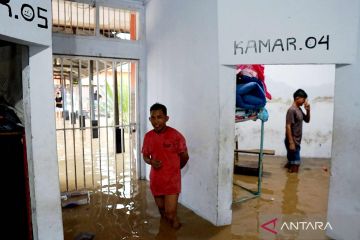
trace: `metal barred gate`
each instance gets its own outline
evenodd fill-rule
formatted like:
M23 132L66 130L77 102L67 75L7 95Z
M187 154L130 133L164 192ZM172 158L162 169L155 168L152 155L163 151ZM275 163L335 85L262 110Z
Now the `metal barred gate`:
M86 190L112 191L112 189L124 188L121 192L126 193L132 190L130 186L132 179L137 179L137 172L138 164L137 160L138 152L137 121L137 82L138 62L133 60L117 59L105 59L54 55L53 60L54 100L57 93L61 96L62 106L57 108L54 101L54 106L56 113L56 130L60 185L62 192L68 192Z

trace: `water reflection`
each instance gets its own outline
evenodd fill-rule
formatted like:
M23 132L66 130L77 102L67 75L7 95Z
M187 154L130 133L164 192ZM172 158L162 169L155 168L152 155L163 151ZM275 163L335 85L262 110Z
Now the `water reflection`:
M298 174L288 174L282 193L283 193L282 206L282 213L286 215L297 214L303 215L304 213L303 211L299 209L298 198L298 192L299 178Z

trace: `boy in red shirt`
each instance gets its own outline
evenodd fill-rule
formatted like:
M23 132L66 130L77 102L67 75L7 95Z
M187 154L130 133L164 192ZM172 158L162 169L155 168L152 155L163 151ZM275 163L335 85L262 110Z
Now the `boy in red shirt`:
M173 228L177 229L182 226L177 217L177 211L178 197L181 191L181 174L180 169L185 166L189 158L185 139L182 134L175 129L165 125L169 118L166 107L160 103L156 103L150 107L150 117L149 119L154 129L145 134L142 150L144 160L146 163L151 165L150 180L150 188L160 212L161 216L166 218Z

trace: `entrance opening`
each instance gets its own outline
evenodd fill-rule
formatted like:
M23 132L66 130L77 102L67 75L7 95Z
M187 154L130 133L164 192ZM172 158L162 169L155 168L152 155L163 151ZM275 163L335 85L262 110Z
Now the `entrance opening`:
M0 150L3 170L11 172L11 178L10 182L5 184L5 191L8 196L4 198L5 206L14 206L11 211L6 211L5 218L7 223L12 225L5 225L4 229L9 229L15 226L17 230L10 233L13 239L33 239L32 234L32 228L28 164L26 145L25 129L24 98L23 89L27 88L22 86L27 82L26 76L23 76L23 71L27 66L29 61L28 56L28 48L22 45L0 40Z
M67 200L69 196L86 194L88 198L91 191L98 191L115 193L119 191L126 193L131 192L131 181L137 178L138 159L137 114L137 61L121 59L106 59L64 56L53 56L54 102L56 117L57 149L59 167L60 185L62 193L62 199ZM63 206L68 203L62 201Z
M244 226L253 226L253 229L246 229L247 232L253 232L256 237L261 231L260 226L275 217L289 217L295 220L296 215L308 219L312 216L316 216L318 221L326 220L328 198L331 156L333 124L335 73L335 65L264 65L265 84L272 98L267 100L265 107L268 113L268 120L264 123L263 142L263 157L261 173L261 187L258 200L254 200L252 195L238 185L256 192L258 186L259 174L258 156L248 153L244 150L255 150L259 148L261 136L261 120L240 122L235 124L235 139L238 148L245 151L235 152L234 169L238 166L242 167L243 173L234 173L233 200L235 204L233 208L233 228L239 227L239 235ZM293 93L300 88L306 91L311 109L310 123L303 123L303 128L301 146L301 165L298 173L289 173L284 166L287 161L284 142L285 136L285 124L286 112L293 102ZM266 155L267 150L273 151L275 156ZM251 224L245 219L251 219L256 222ZM247 201L238 201L245 197ZM248 216L241 219L237 216ZM294 235L288 236L294 239ZM325 234L318 237L323 238ZM241 204L241 208L236 206Z

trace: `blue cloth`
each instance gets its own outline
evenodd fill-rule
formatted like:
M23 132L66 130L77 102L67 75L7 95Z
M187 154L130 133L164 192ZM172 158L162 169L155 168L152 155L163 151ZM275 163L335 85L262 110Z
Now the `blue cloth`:
M265 93L262 87L256 82L249 82L247 83L241 84L237 84L236 89L236 107L247 109L259 109L264 107L266 103L266 100ZM257 78L252 78L255 79Z
M244 84L252 82L256 82L262 89L264 92L264 87L262 81L255 77L251 77L244 75L242 75L238 80L238 84Z
M268 120L269 116L269 115L266 109L264 107L263 110L262 108L258 114L258 118L263 121L266 122Z

